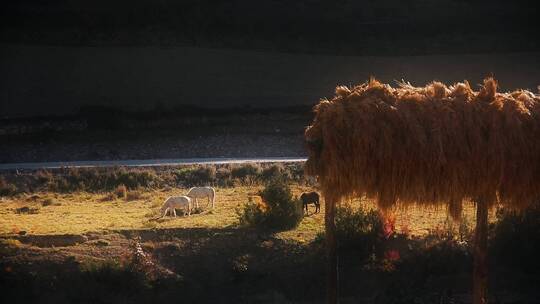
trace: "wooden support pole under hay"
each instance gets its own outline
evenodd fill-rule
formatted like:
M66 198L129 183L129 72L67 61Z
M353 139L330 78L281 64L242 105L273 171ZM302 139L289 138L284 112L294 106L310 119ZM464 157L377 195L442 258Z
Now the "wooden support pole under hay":
M337 245L335 229L336 229L335 224L336 202L334 198L329 195L325 195L325 230L326 238L327 272L327 304L335 304L338 300L338 268L337 249Z
M483 304L487 303L488 297L487 291L488 285L488 276L487 253L488 216L488 202L483 199L477 200L476 223L474 249L474 258L473 281L473 304Z

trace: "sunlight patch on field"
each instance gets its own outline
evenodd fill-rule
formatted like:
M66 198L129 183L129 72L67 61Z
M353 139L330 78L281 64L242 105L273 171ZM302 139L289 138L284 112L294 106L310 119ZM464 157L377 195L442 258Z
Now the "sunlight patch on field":
M140 198L130 201L110 197L109 193L74 193L70 194L42 193L31 195L23 195L3 200L0 204L0 235L12 235L22 233L37 235L48 234L80 234L88 232L141 229L180 228L221 228L234 226L238 223L236 210L252 196L257 195L263 186L242 186L231 188L216 188L216 208L209 211L206 200L199 201L204 213L183 217L179 211L177 218L169 217L158 219L160 205L168 196L185 194L188 189L153 190L141 192ZM411 207L393 212L396 218L396 229L401 232L407 231L412 235L424 235L434 230L456 227L446 214L445 210ZM309 212L296 229L277 233L277 238L292 239L301 242L311 242L319 233L324 231L324 203L320 213L314 214L314 206L310 205ZM464 219L473 229L474 225L474 205L470 203L464 205ZM354 207L362 204L368 208L375 208L374 202L366 200L355 200L350 202ZM311 190L304 186L292 185L293 195L298 195L303 191ZM34 213L17 213L16 208L29 207ZM54 203L43 207L43 201L48 199ZM489 217L494 220L493 210Z

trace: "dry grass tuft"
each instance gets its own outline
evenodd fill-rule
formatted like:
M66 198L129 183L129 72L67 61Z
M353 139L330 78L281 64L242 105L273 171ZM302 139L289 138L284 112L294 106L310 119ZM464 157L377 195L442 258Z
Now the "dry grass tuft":
M15 213L18 214L36 214L40 212L40 210L41 209L32 207L24 206L23 207L17 208L15 209Z
M118 198L127 198L128 190L127 192L127 187L125 185L121 184L115 189L115 193Z
M109 193L105 195L101 198L100 199L101 202L104 202L113 201L119 197L114 193Z
M127 192L126 200L130 201L139 200L143 198L144 198L141 191L137 190L133 190L135 191L131 191Z
M19 248L23 245L22 244L19 240L9 238L11 239L2 239L0 242L3 246L15 248Z
M446 205L453 216L458 217L461 212L463 200L467 199L487 201L491 205L497 202L513 208L523 208L540 197L540 97L528 91L520 90L508 93L497 93L497 81L488 77L479 91L473 91L467 82L447 86L436 81L424 87L414 87L407 83L400 83L396 89L372 79L368 82L352 88L338 87L333 100L323 100L314 108L315 114L313 124L306 129L305 135L309 156L306 166L306 173L320 177L322 192L335 199L365 195L376 200L379 207L385 209L397 205Z
M51 198L48 198L44 199L41 203L41 204L43 207L50 206L59 206L60 204L60 203L55 201L55 200Z

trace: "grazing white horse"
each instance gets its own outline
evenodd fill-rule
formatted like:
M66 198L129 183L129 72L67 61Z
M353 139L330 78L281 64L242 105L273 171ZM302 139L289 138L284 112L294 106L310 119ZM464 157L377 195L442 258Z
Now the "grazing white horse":
M168 211L171 211L174 216L175 218L176 216L176 209L183 209L184 211L184 217L187 213L188 217L191 213L191 198L187 196L172 196L168 198L167 198L161 208L161 211L162 217L165 217Z
M199 205L197 199L200 198L208 198L208 201L212 208L214 208L215 195L215 191L214 188L210 187L194 187L190 189L186 195L192 199L198 209Z

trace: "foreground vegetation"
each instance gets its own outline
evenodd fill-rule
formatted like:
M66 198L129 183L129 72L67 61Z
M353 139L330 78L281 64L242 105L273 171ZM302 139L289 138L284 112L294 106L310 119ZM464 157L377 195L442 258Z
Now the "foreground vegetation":
M295 177L289 166L251 165L244 167L199 167L159 169L99 169L95 176L82 169L43 173L48 179L30 175L3 175L4 184L18 188L0 201L0 285L4 287L3 299L19 302L64 303L139 303L180 299L189 302L321 302L324 297L324 208L316 214L312 205L308 214L298 216L293 207L300 193L317 188L299 176ZM340 293L344 301L376 303L470 303L470 281L474 206L466 204L461 224L447 218L445 210L406 209L382 216L375 210L372 202L355 200L341 203L336 219L340 257ZM490 244L491 295L499 303L528 303L536 298L540 274L536 254L540 248L540 211L533 208L521 214L496 209L491 215ZM211 211L203 200L201 211L188 217L158 219L158 209L166 196L185 193L190 185L211 184L216 186L216 207ZM291 221L275 223L274 215L288 210ZM256 217L245 217L245 210L257 210Z

